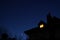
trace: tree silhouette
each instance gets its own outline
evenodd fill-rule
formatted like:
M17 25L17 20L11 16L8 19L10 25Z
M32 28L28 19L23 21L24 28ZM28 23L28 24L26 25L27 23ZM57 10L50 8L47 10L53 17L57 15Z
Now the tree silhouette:
M8 39L8 35L7 32L8 32L6 28L4 26L0 25L0 36L1 38L0 39L3 40L7 40Z
M0 25L0 40L17 40L17 36L16 34L14 38L11 38L9 37L7 29L3 26ZM21 40L21 38L18 39Z
M1 36L1 40L8 40L8 34L7 33L3 33Z
M16 40L16 38L12 38L12 40Z

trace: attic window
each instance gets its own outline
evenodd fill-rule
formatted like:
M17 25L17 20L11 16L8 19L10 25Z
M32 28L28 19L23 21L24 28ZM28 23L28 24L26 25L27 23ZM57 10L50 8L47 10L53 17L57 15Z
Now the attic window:
M44 26L44 24L40 24L40 28L43 28Z

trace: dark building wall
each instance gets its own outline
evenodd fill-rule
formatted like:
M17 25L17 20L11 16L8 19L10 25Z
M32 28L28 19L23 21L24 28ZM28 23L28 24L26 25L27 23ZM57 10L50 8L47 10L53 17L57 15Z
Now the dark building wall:
M60 39L60 19L54 16L53 18L50 14L48 15L47 16L47 26L49 31L50 39L55 38L56 39Z

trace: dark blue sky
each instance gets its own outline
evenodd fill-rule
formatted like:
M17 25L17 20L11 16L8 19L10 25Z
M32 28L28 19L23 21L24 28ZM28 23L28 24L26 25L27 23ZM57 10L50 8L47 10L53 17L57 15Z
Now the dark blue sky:
M3 0L1 1L0 2L0 25L4 25L4 27L8 29L9 32L7 33L9 33L14 36L14 35L18 35L18 36L22 34L25 30L32 29L30 28L36 27L39 21L42 20L46 22L46 16L48 13L48 11L51 11L51 15L54 16L58 17L59 19L60 17L60 0ZM24 35L24 37L25 37L25 36Z

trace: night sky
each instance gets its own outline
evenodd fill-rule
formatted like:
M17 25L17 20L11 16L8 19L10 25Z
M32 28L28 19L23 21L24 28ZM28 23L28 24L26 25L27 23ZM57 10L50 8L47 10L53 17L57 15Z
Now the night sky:
M42 20L45 22L46 22L46 16L50 10L52 16L56 16L56 17L60 18L60 0L0 0L0 25L4 27L2 28L6 28L8 30L8 34L13 37L16 35L17 35L17 37L21 36L19 37L23 37L24 40L25 40L26 36L24 33L24 31L32 28L36 27L39 21Z

